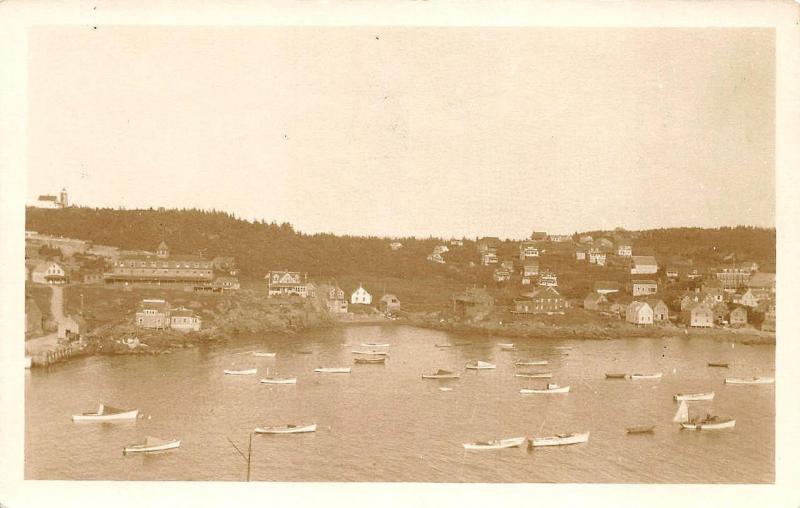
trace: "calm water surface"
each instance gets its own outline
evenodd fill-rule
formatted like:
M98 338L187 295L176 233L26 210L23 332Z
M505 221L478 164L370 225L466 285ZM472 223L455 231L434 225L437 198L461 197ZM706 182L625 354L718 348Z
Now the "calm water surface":
M269 337L211 350L192 349L155 357L97 357L70 362L49 372L37 370L26 372L26 478L77 480L244 480L246 465L225 437L246 448L250 431L256 426L317 422L317 433L253 437L251 479L270 481L555 482L761 483L774 481L774 386L725 386L724 376L774 375L774 346L754 346L685 338L596 341L525 340L451 334L405 326L361 326L307 333L298 338ZM677 408L671 397L678 392L715 390L715 401L691 403L690 411L733 416L738 422L733 430L710 432L681 431L671 420ZM522 448L466 453L461 444L480 439L541 435L590 430L589 444L531 450ZM568 395L520 395L519 388L542 386L549 380L515 378L514 360L520 358L547 359L548 366L522 368L554 372L553 382L572 386ZM128 423L72 423L70 415L95 409L100 401L119 407L139 408L144 418ZM122 446L142 440L147 435L182 439L181 449L160 454L122 456ZM354 365L351 352L363 342L390 342L387 365ZM497 370L465 371L457 381L421 380L421 373L443 368L462 371L465 362L474 359L497 362ZM604 372L657 372L665 373L661 380L605 380ZM258 380L269 373L297 376L297 385L263 385ZM317 374L312 371L317 366L352 366L352 374ZM655 424L653 435L626 435L625 426ZM225 376L222 369L259 367L257 376ZM496 343L514 341L520 352L502 352ZM275 359L252 357L253 350L277 352ZM438 349L434 344L456 343L470 340L473 345ZM707 361L730 362L730 369L707 368ZM313 354L297 354L298 349L312 350ZM439 386L453 387L453 391L441 392ZM570 347L563 356L557 347Z

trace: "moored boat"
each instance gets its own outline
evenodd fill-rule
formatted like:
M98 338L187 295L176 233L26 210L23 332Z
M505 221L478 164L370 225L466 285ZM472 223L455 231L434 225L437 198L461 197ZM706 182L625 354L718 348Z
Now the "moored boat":
M712 391L710 392L686 393L681 393L674 395L674 401L690 401L713 400L716 393Z
M254 369L233 370L229 370L227 369L222 372L227 375L253 375L257 373L257 368L252 368Z
M478 441L471 443L462 444L466 450L491 450L518 447L522 445L525 441L525 437L517 437L513 438L509 438L496 440L482 441Z
M732 428L735 426L736 420L731 418L709 415L705 417L697 419L691 419L686 422L681 422L681 428L689 430L716 430Z
M136 444L129 445L123 448L123 454L134 453L143 453L163 451L180 447L181 441L173 439L169 440L162 439L150 436L147 436L144 442Z
M774 377L728 377L724 379L726 384L770 384L774 383Z
M300 349L293 351L297 354L313 354L313 352L312 350L304 349Z
M527 378L531 378L546 379L552 378L552 373L546 372L532 372L530 373L515 373L515 377Z
M299 425L291 424L276 426L258 427L254 429L254 432L260 434L287 434L302 433L315 432L317 427L316 423L312 424Z
M585 431L584 433L579 433L559 434L554 436L540 437L535 437L529 440L529 447L555 446L568 445L588 442L590 433Z
M478 360L479 361L471 361L467 363L465 367L468 369L474 370L495 369L496 365L491 363Z
M562 387L557 384L553 383L548 383L547 388L535 389L521 389L520 392L522 394L548 394L552 393L557 394L568 393L570 389L570 386L564 386Z
M442 369L438 369L435 373L431 374L422 374L422 379L456 379L460 377L460 375L452 371Z
M606 379L625 379L629 376L628 375L624 373L606 373L605 376Z
M369 342L360 343L362 347L388 347L391 345L388 343L383 343Z
M277 353L271 352L252 352L252 355L256 357L275 357Z
M547 365L549 361L545 360L518 360L516 361L515 362L515 366L528 366Z
M381 351L359 350L354 350L353 349L352 354L362 355L383 356L387 356L390 354L386 351Z
M386 357L364 358L360 357L356 357L353 361L357 364L385 364L386 360Z
M115 408L104 404L100 404L96 412L83 413L79 415L73 415L72 418L73 422L86 421L111 421L134 420L138 417L138 409L125 409Z
M352 368L346 367L319 367L315 369L314 368L314 372L321 373L350 373Z
M439 391L446 392L452 391L454 389L450 387L438 387Z
M654 433L655 425L640 425L636 426L627 427L626 430L627 434L637 434Z
M728 363L716 362L709 362L707 363L708 367L713 367L728 368L729 364Z
M662 377L662 373L660 372L656 372L658 373L650 373L646 374L640 373L634 373L630 375L630 379L632 380L639 379L657 379Z
M260 383L267 384L296 384L298 378L294 377L286 377L270 376L272 377L267 377L260 380Z
M514 344L512 343L498 343L497 346L503 348L510 348L514 347Z

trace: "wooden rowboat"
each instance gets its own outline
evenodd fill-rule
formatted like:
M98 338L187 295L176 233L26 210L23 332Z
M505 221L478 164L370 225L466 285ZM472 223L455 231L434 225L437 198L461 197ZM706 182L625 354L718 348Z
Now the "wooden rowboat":
M492 450L516 447L521 446L525 441L525 437L517 437L511 438L497 440L483 441L478 441L471 443L462 444L466 450Z
M568 445L588 442L589 438L589 431L584 433L577 433L561 434L553 436L541 437L535 437L529 440L529 447L555 446Z
M635 434L654 433L655 425L643 425L639 426L626 427L627 434Z
M296 384L298 378L294 377L277 377L273 376L271 377L264 378L260 380L260 383L267 384Z
M712 392L692 393L681 393L674 395L674 401L694 401L709 400L713 400L716 392Z
M435 373L431 374L422 374L422 379L456 379L460 377L460 374L450 371L442 369L438 369Z
M288 434L301 433L316 432L317 424L296 425L292 424L288 424L286 425L278 426L258 427L254 429L254 432L260 434Z
M388 347L391 345L388 343L380 343L370 342L361 343L362 348L363 347Z
M740 385L747 384L774 384L774 377L750 377L746 378L734 377L729 377L725 379L725 384L736 384Z
M727 363L712 362L708 362L708 367L713 367L728 368L729 364Z
M143 453L163 451L180 447L181 441L173 439L171 440L166 440L149 436L148 435L143 443L129 445L123 448L123 454L134 453Z
M224 370L224 374L229 375L253 375L257 373L257 368L252 368L254 369L234 370Z
M515 366L528 366L547 365L549 361L545 360L518 360L515 362Z
M346 367L319 367L315 369L314 368L314 372L321 373L350 373L352 368Z
M351 354L364 355L384 356L388 356L390 354L386 351L378 351L358 350L353 350Z
M662 372L657 372L659 373L651 373L647 374L635 373L630 375L630 379L632 380L641 379L657 379L662 377Z
M536 389L521 389L519 393L524 394L559 394L568 393L571 387L567 386L561 387L558 385L553 383L549 383L546 388Z
M465 367L472 370L495 369L496 365L491 363L478 360L479 361L472 361L467 363Z
M116 408L102 404L100 404L98 410L95 412L83 413L79 415L72 415L72 422L103 422L112 421L135 420L138 415L138 409L122 409Z
M386 360L386 357L370 358L357 358L359 357L353 359L356 364L385 364Z
M628 375L624 373L606 373L605 375L606 379L625 379L629 376Z
M516 373L514 377L529 378L548 379L552 378L553 374L548 372L543 372L539 373Z
M690 420L687 422L681 422L681 428L689 430L716 430L733 428L736 422L735 419L715 416L707 416L706 418Z
M252 355L256 357L275 357L277 353L271 352L253 352Z

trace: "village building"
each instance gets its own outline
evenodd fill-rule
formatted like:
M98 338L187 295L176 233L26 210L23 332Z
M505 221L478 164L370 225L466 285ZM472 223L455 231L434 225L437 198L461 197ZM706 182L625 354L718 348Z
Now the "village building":
M620 286L618 282L612 281L596 281L594 285L594 291L599 294L607 294L616 293L620 291Z
M493 278L495 282L505 282L510 280L513 272L507 268L499 267L494 270L493 274Z
M633 301L628 306L626 310L626 321L636 325L652 325L654 321L653 309L645 302L639 301Z
M394 251L401 249L403 246L404 245L400 242L395 241L390 243L390 249Z
M733 303L752 308L754 308L759 304L759 300L751 289L747 289L747 290L740 292L735 293L732 298Z
M35 300L31 298L25 298L25 336L42 334L44 322L42 312Z
M451 245L456 246L463 246L463 240L459 239L451 239L450 242Z
M586 256L587 254L586 250L582 249L577 249L575 252L575 256L577 261L582 261L586 260Z
M499 261L495 251L488 251L481 254L481 265L486 266L493 264L497 264Z
M58 263L52 262L43 262L36 265L31 271L31 279L33 283L48 284L62 284L68 281L64 270Z
M240 283L237 277L223 276L215 278L212 285L213 290L221 292L227 292L236 290L240 289Z
M485 253L491 251L496 253L498 247L500 243L499 238L495 237L485 237L477 240L476 245L477 251L480 253Z
M716 279L721 285L722 289L731 290L735 290L743 286L747 286L752 272L748 269L734 268L724 268L715 274L716 275Z
M201 331L202 322L201 318L192 311L182 307L170 310L170 327L173 329L184 332Z
M654 256L631 256L632 264L630 272L632 274L654 274L658 272L658 265Z
M512 260L505 260L500 263L500 267L509 271L512 272L514 271L514 261Z
M547 240L548 236L546 232L540 232L534 231L531 235L530 239L533 241L538 242L543 242Z
M720 325L727 324L728 318L730 312L727 306L723 303L715 303L712 307L713 319L714 317L714 323Z
M711 305L704 302L694 303L682 311L682 319L685 324L690 327L710 328L714 326L714 313Z
M645 302L649 305L653 312L653 319L654 323L664 323L669 321L669 309L665 302L658 298L645 298Z
M83 271L81 276L82 284L101 284L104 282L104 278L102 272L96 271Z
M628 257L632 256L632 246L627 244L622 244L617 247L617 255L623 257Z
M139 311L136 313L135 322L137 326L150 329L167 329L170 325L170 310L169 305L164 299L146 299L141 302Z
M563 313L567 307L567 300L562 296L552 287L543 287L532 292L523 294L520 298L514 300L514 312L520 314Z
M539 278L539 286L550 287L558 287L558 282L557 277L555 273L547 271L542 273Z
M591 292L584 298L583 305L584 309L588 310L597 311L603 310L608 307L608 299L604 294L600 294L595 292Z
M746 261L739 264L738 268L745 270L747 270L753 273L757 272L759 269L759 264L753 261Z
M320 293L322 297L324 297L326 309L329 313L338 314L342 314L348 312L348 303L343 290L339 286L333 285L329 285L320 287Z
M30 206L37 208L54 209L59 209L68 207L68 197L66 189L63 187L58 196L54 195L39 195L37 199Z
M435 254L443 254L449 251L449 248L445 245L438 245L434 247L433 252Z
M539 256L539 250L537 246L532 242L524 242L519 245L519 259L522 261L526 260L530 258L534 258Z
M200 256L194 255L172 255L166 243L162 240L155 254L128 253L122 254L114 261L111 272L103 274L106 284L116 284L179 285L190 286L202 289L210 289L213 278L213 266L211 261Z
M697 269L693 269L687 272L687 276L690 280L694 280L700 278L702 278L703 275Z
M752 275L747 285L748 288L752 290L757 299L768 299L774 297L776 290L776 277L775 273L769 273L757 272Z
M584 235L579 237L579 243L584 244L589 244L593 242L594 241L592 236L588 235Z
M748 322L748 312L746 307L742 306L735 306L730 312L728 318L729 324L732 326L745 326Z
M399 311L401 307L401 304L398 298L393 294L384 294L381 298L379 302L379 306L380 310L387 314L393 314Z
M295 272L283 270L284 271L269 271L265 277L268 285L268 297L296 295L306 299L309 295L309 289L305 275L299 272Z
M570 242L572 239L572 235L549 235L548 238L550 242L557 243L561 243Z
M589 248L588 254L589 264L595 264L599 266L605 266L606 262L606 253L597 247Z
M640 296L644 296L656 294L658 291L658 285L656 281L652 280L633 280L630 284L630 291L633 297Z
M454 312L458 315L472 319L478 318L490 312L494 307L495 300L485 289L479 288L469 288L463 292L453 295L452 299Z
M427 256L427 260L436 263L441 264L445 264L445 261L443 257L440 253L435 253L435 252Z
M362 285L358 285L360 286L351 294L350 301L351 304L358 304L371 305L372 301L372 295L364 289Z
M675 267L667 267L665 271L666 278L667 277L671 279L675 279L679 278L679 270Z
M537 261L528 261L523 264L522 269L522 277L531 277L535 276L539 274L539 265Z

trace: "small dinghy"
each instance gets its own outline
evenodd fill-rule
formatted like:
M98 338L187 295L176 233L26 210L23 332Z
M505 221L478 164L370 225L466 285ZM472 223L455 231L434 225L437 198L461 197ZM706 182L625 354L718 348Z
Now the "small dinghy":
M532 372L530 373L515 373L515 377L527 378L542 379L548 379L552 378L552 373L546 372Z
M553 383L548 383L547 388L535 389L521 389L520 392L522 394L548 394L552 393L557 394L568 393L571 387L567 386L562 387L557 384Z
M658 379L662 377L662 372L657 372L659 373L650 373L646 374L638 373L631 374L630 377L631 380L642 379Z
M697 419L691 419L686 422L681 422L682 429L693 430L716 430L733 428L736 422L735 419L710 415L705 417Z
M442 369L438 369L435 373L431 374L422 374L422 379L456 379L460 377L460 374L447 370Z
M606 379L625 379L629 376L628 375L624 373L606 373L605 376Z
M749 377L745 378L739 377L728 377L724 379L726 384L735 384L739 385L748 384L774 384L774 377Z
M314 368L314 372L321 373L350 373L352 368L346 367L319 367L315 369Z
M316 432L317 424L298 425L292 424L288 424L286 425L278 426L258 427L254 429L254 432L260 434L288 434L301 433Z
M638 426L627 427L626 430L627 434L643 434L654 433L655 425L640 425Z
M158 452L173 449L180 447L181 441L173 439L171 440L167 440L149 436L148 435L143 443L129 445L123 448L123 454L134 453L139 453Z
M224 374L229 375L253 375L257 373L257 368L252 368L254 369L234 370L224 370Z
M270 376L272 377L267 377L260 380L260 383L267 384L296 384L298 378L294 377L284 377Z
M557 446L584 443L588 442L589 438L589 431L584 433L577 433L561 434L553 436L541 437L535 437L529 440L529 447Z
M462 444L466 450L492 450L516 447L521 446L525 441L525 437L517 437L511 438L497 440L483 441L478 441L471 443Z
M138 415L138 409L125 409L115 408L104 404L100 404L96 412L83 413L79 415L72 415L72 422L89 421L110 421L135 420Z
M501 348L513 348L515 344L511 343L498 343L497 346Z
M386 360L386 357L368 358L360 358L358 357L353 359L356 364L385 364Z
M536 366L547 365L549 361L545 360L518 360L515 362L515 366Z
M694 401L713 400L716 392L710 392L686 393L681 393L674 395L674 401Z
M389 354L388 352L384 351L378 351L358 350L353 350L352 354L372 356L388 356Z
M275 357L277 353L271 352L252 352L252 355L256 357Z
M452 391L454 389L450 387L438 387L439 391L446 392Z
M729 364L728 363L714 362L709 362L707 363L708 367L715 367L724 368L728 368Z
M391 345L388 343L380 343L370 342L361 343L362 348L363 347L388 347Z
M297 354L313 354L313 350L303 349L293 351Z
M478 361L467 362L466 367L468 369L474 370L495 369L496 365L491 363L478 360Z

